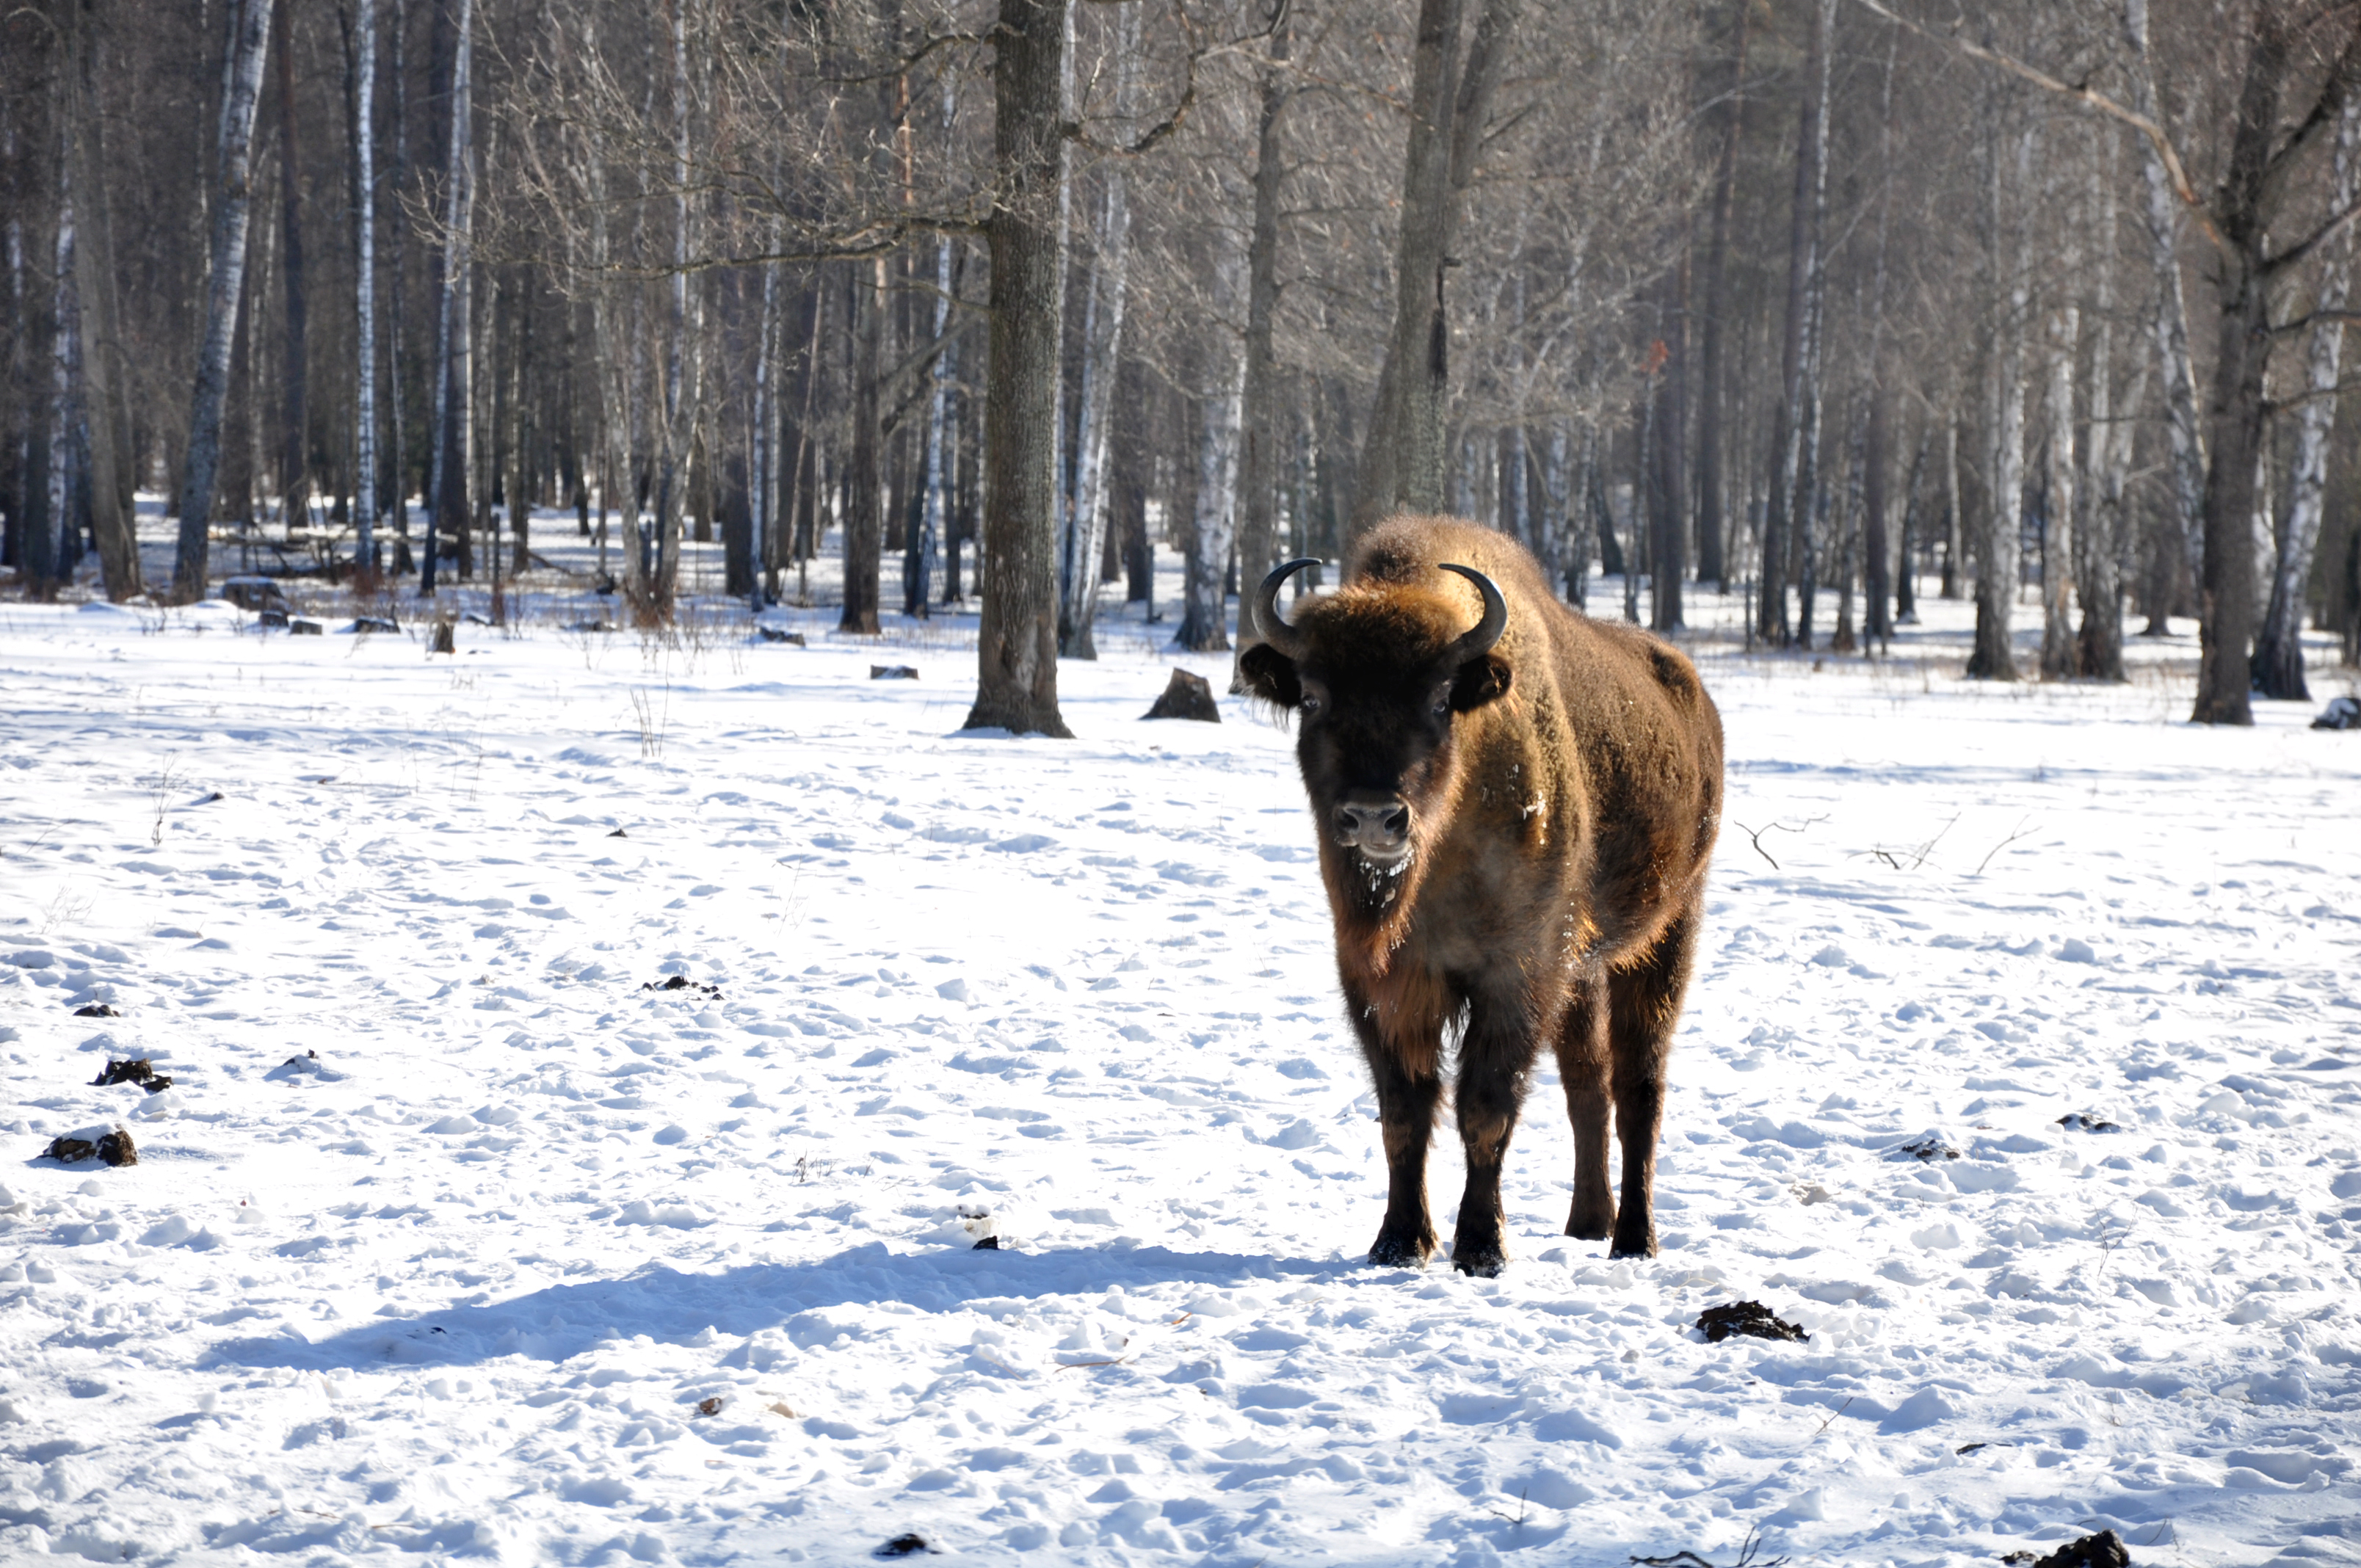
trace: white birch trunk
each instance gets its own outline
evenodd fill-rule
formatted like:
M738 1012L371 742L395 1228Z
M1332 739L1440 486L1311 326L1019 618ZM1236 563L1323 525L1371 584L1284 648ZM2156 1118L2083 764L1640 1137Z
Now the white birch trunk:
M1095 241L1096 260L1085 309L1072 485L1066 496L1060 553L1060 652L1070 657L1095 658L1093 630L1106 518L1105 473L1111 413L1126 306L1130 226L1126 177L1120 159L1107 166ZM1117 123L1126 133L1136 108L1141 24L1137 4L1119 7L1115 42Z
M672 257L674 270L667 288L665 352L663 378L663 431L657 492L654 574L642 610L662 620L670 618L676 592L687 463L697 397L691 340L694 327L687 261L692 248L692 209L688 189L690 85L686 14L691 0L672 0L669 8L672 53L674 218Z
M356 0L355 41L357 224L356 268L357 346L356 463L353 513L357 532L355 565L367 579L377 568L378 485L374 237L376 202L373 119L373 91L375 70L375 0Z
M774 499L776 423L773 389L776 340L779 333L777 302L779 263L763 266L748 458L749 523L745 546L751 583L750 609L758 614L765 603L762 566L770 554L765 546L770 530L775 526ZM781 248L783 236L776 225L773 225L773 248Z
M1576 573L1581 564L1572 559L1569 548L1574 531L1567 526L1571 494L1570 441L1564 424L1552 424L1545 447L1543 467L1543 510L1537 521L1535 548L1545 567L1565 585L1563 589L1570 602L1579 603L1582 596L1576 588Z
M190 443L181 497L173 597L184 602L202 598L206 587L210 521L220 456L220 432L243 282L251 192L249 185L251 144L272 0L231 0L216 167L217 198L213 214L207 296L190 428Z
M1206 389L1202 396L1194 520L1197 544L1190 558L1182 623L1175 641L1196 652L1229 650L1225 587L1228 563L1235 535L1239 445L1246 367L1238 341L1230 326L1243 304L1246 261L1230 231L1224 227L1209 238L1217 250L1213 267L1213 324L1208 334Z
M2114 141L2107 142L2108 158L2091 164L2092 192L2101 215L2096 229L2101 255L2092 270L2094 334L2088 393L2089 435L2083 446L2084 473L2078 495L2078 530L2086 573L2081 585L2081 674L2103 682L2123 680L2121 562L2125 494L2129 484L2136 425L2128 416L2119 421L2114 371L2114 323L2117 220ZM2120 406L2125 416L2139 406L2144 377L2137 377Z
M428 526L421 578L421 597L433 597L439 569L440 538L453 472L470 475L473 418L465 407L455 417L450 402L455 392L467 399L472 390L470 255L468 243L472 209L472 136L471 82L473 0L459 0L451 89L445 257L438 334L434 435L426 508ZM465 525L464 498L450 521Z
M2201 553L2205 462L2190 347L2182 278L2178 255L2180 212L2164 164L2153 145L2140 137L2145 202L2143 213L2150 236L2152 259L2158 288L2156 330L2165 392L2172 462L2171 487L2184 555L2193 582L2197 577ZM2153 120L2158 115L2157 98L2149 62L2147 0L2125 0L2125 29L2130 45L2133 109Z
M956 369L953 348L946 345L937 357L932 369L925 446L924 482L918 556L919 565L915 607L921 618L930 618L933 586L940 578L943 540L948 510L945 453L950 391ZM933 321L933 337L939 342L949 323L952 270L951 243L947 239L938 241L936 307ZM945 122L950 118L950 92L947 84L945 97Z
M2044 680L2069 679L2080 673L2079 645L2072 620L2077 500L2077 471L2074 380L2080 347L2080 311L2074 292L2081 272L2078 216L2070 212L2064 224L2056 297L2047 321L2048 444L2047 524L2042 554L2043 641L2039 670Z
M48 512L43 525L49 531L52 584L38 585L45 592L54 585L71 582L78 551L79 509L74 506L77 409L77 360L81 333L79 303L72 289L76 247L74 199L68 160L60 157L58 170L59 207L54 248L52 386L49 423Z

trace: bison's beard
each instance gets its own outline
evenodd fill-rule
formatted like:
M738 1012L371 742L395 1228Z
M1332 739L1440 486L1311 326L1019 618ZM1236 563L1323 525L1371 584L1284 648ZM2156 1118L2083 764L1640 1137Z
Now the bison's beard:
M1389 968L1390 955L1405 941L1427 860L1414 838L1408 853L1389 864L1372 863L1355 849L1329 844L1323 847L1340 954L1370 977L1381 975Z

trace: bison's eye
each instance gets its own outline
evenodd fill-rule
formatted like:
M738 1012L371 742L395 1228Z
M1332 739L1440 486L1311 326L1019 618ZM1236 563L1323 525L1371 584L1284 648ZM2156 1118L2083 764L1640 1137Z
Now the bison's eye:
M1300 712L1307 718L1316 716L1321 710L1323 705L1321 697L1315 694L1306 692L1301 696L1299 706Z
M1438 719L1447 718L1451 707L1451 695L1450 688L1446 686L1433 698L1431 708L1432 716Z

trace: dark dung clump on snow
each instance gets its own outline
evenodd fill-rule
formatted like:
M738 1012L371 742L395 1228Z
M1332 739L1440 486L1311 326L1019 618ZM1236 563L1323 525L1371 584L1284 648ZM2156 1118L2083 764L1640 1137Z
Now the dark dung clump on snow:
M111 1018L122 1016L121 1013L110 1004L103 1003L93 1003L75 1009L73 1014L77 1017Z
M74 1136L61 1136L54 1139L44 1152L45 1156L65 1164L74 1164L95 1157L109 1167L135 1166L137 1162L136 1146L129 1134L119 1129L103 1134L94 1141Z
M1961 1155L1960 1149L1946 1143L1938 1135L1930 1134L1898 1146L1897 1153L1925 1161L1958 1159Z
M690 992L704 999L719 1000L722 991L717 986L692 981L683 975L675 974L662 981L642 982L642 991L664 992Z
M906 1532L890 1540L876 1549L875 1556L887 1559L900 1558L934 1550L924 1537L915 1532Z
M1762 1302L1745 1299L1708 1308L1695 1324L1709 1343L1719 1343L1735 1334L1777 1341L1802 1342L1809 1338L1799 1326L1778 1319Z
M1218 723L1220 719L1217 705L1208 682L1202 677L1185 670L1174 669L1166 688L1142 718L1146 719L1177 718Z
M723 1407L724 1401L720 1396L712 1396L700 1400L695 1408L698 1416L710 1417L719 1414Z
M2114 1530L2110 1530L2072 1541L2035 1562L2034 1568L2130 1568L2131 1560L2125 1543Z
M2121 1130L2117 1124L2085 1113L2070 1113L2059 1118L2056 1124L2069 1131L2082 1131L2093 1133L2108 1133Z
M99 1077L92 1081L93 1086L104 1087L127 1083L143 1088L152 1093L170 1087L173 1080L170 1076L156 1074L148 1058L120 1060L109 1058Z
M987 1235L974 1243L972 1250L1003 1250L1002 1242L997 1235Z

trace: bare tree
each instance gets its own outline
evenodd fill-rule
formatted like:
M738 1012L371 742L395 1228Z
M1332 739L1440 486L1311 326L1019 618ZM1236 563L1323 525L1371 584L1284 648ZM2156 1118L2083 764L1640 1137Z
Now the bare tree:
M183 603L202 598L206 589L211 514L220 453L222 414L228 388L231 351L241 301L251 192L248 178L253 131L273 0L228 0L225 84L219 121L209 282L190 423L188 455L179 501L179 528L173 593Z
M985 474L978 692L966 726L1067 737L1057 696L1056 448L1061 306L1054 211L1066 158L1060 115L1068 0L999 0L994 40L994 165L999 181L986 231L991 258L990 352L985 396Z

